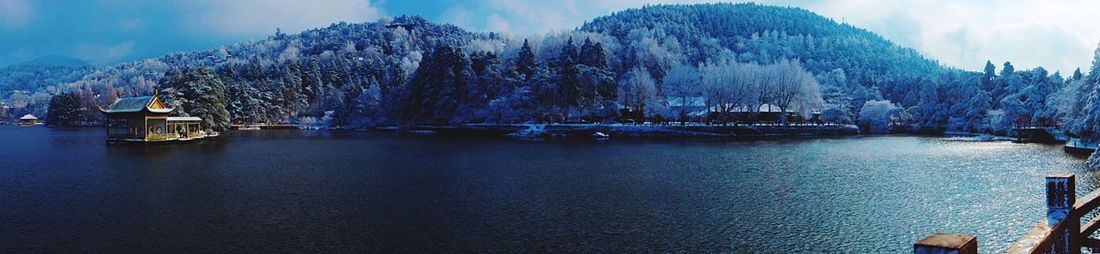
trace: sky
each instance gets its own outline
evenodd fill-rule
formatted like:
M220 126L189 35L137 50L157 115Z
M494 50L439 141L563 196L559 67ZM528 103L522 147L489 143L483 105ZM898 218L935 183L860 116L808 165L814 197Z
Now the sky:
M0 66L23 62L50 55L71 56L102 65L153 57L172 52L204 49L241 41L263 39L280 29L287 34L340 22L368 22L399 15L421 15L433 21L451 23L468 30L503 32L521 36L576 28L592 18L647 4L714 2L693 0L313 0L99 0L0 0ZM804 8L838 21L869 29L903 46L915 48L921 53L946 65L969 70L981 70L988 59L1000 67L1004 61L1011 61L1018 70L1042 66L1052 71L1072 72L1077 67L1088 68L1100 38L1100 24L1091 14L1100 8L1100 1L1084 0L1037 1L991 0L973 1L925 0L762 0L757 3Z

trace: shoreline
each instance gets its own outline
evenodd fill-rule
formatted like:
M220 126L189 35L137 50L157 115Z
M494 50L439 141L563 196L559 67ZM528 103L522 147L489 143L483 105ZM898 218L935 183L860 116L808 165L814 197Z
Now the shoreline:
M641 125L619 124L464 124L439 126L425 125L393 126L378 127L358 130L381 131L458 136L487 136L529 138L588 138L601 139L622 137L637 138L751 138L852 136L861 134L859 128L854 125L682 125Z

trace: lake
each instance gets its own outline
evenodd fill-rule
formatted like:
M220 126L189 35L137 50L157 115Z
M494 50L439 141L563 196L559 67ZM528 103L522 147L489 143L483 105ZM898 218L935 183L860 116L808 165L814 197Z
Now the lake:
M977 234L982 252L1001 252L1044 218L1043 177L1052 172L1077 173L1079 196L1097 188L1097 175L1084 169L1083 160L1063 153L1059 146L1002 142L962 142L930 137L876 136L775 141L737 142L691 140L523 141L504 139L472 139L351 132L278 130L228 133L216 142L150 146L105 146L102 129L60 129L0 126L0 252L371 252L860 252L911 253L912 243L935 231Z

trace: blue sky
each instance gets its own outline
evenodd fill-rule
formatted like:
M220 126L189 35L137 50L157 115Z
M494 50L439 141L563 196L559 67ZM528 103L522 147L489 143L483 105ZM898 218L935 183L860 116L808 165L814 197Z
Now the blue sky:
M202 49L239 41L262 39L280 28L285 32L292 33L341 21L356 22L374 21L382 17L408 14L424 16L433 21L452 23L469 30L505 32L518 35L528 35L575 28L586 20L620 10L648 4L710 2L691 0L423 0L225 0L172 0L150 1L127 0L77 1L47 0L0 0L0 65L17 63L48 55L66 55L84 59L95 64L108 64L157 56L169 52ZM1041 65L1053 70L1068 72L1079 66L1087 68L1100 37L1100 22L1096 22L1089 10L1100 10L1100 1L1076 0L1022 2L1005 0L967 1L931 0L763 0L765 4L802 7L834 19L870 29L904 46L911 47L948 65L978 71L988 58L998 64L1010 59L1019 69Z

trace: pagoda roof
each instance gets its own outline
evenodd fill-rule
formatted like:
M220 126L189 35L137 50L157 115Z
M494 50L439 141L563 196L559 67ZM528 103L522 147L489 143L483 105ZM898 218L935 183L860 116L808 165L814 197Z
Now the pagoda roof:
M120 97L108 107L106 109L100 108L101 111L105 113L130 113L147 111L154 113L170 113L174 108L154 108L153 104L159 100L155 94L151 96Z

